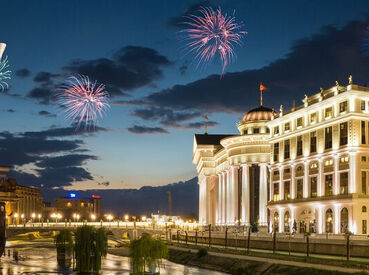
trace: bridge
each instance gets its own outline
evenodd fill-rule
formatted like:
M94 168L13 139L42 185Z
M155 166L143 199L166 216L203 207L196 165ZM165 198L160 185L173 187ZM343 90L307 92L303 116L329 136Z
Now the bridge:
M149 233L155 235L165 235L166 231L165 227L153 226L145 222L116 222L45 222L31 223L12 225L8 225L6 228L6 237L9 238L16 235L29 233L34 232L42 232L59 231L64 229L68 229L75 232L79 226L87 225L100 228L101 227L105 228L108 232L109 235L118 240L122 238L126 233L130 239L134 239L140 236L144 233Z

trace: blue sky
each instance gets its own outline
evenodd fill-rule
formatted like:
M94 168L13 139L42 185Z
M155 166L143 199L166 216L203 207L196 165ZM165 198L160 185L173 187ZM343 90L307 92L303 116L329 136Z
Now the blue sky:
M258 105L258 85L261 80L270 88L270 94L265 94L266 104L274 108L283 103L275 99L290 101L293 97L299 100L310 88L311 93L326 83L334 83L335 75L339 80L346 71L340 67L331 75L322 74L323 83L307 72L306 83L301 82L301 87L287 78L280 87L272 67L283 59L296 58L296 62L288 62L302 67L300 53L307 47L312 47L311 58L319 64L320 60L318 51L312 41L324 41L325 37L339 37L351 20L365 22L369 9L368 1L145 1L34 1L1 1L2 25L0 32L0 40L8 44L5 53L9 58L13 74L7 94L0 95L1 130L4 143L0 147L4 155L1 159L2 164L13 166L18 171L14 174L21 184L29 185L86 189L91 188L138 188L144 185L161 185L194 177L196 172L191 160L192 152L193 134L204 130L188 127L174 127L163 124L161 115L143 118L134 114L135 110L151 110L160 108L160 113L171 112L180 114L197 113L192 118L179 123L202 122L201 114L209 114L211 120L218 124L209 129L209 133L236 133L236 123L247 110ZM130 90L121 89L129 96L113 96L110 102L150 99L150 103L143 105L113 105L104 119L97 124L104 130L87 135L42 136L46 140L83 141L71 149L27 151L25 156L43 156L25 161L18 160L16 154L24 154L9 146L18 146L15 137L29 138L26 131L39 132L70 127L54 104L40 104L40 99L29 95L31 90L47 82L35 82L34 78L40 71L56 75L53 85L68 73L65 69L74 60L88 61L110 58L121 49L132 45L137 53L146 47L169 62L153 65L161 72L146 83ZM236 48L237 60L226 68L226 73L223 80L218 80L221 69L219 61L198 70L192 62L192 54L184 56L178 34L179 28L169 24L171 18L181 16L193 4L219 6L224 11L235 15L239 21L243 21L248 32L242 48ZM74 166L67 164L57 166L58 171L47 171L47 177L40 175L40 169L47 169L47 165L40 168L37 163L61 156L65 157L71 154L79 157ZM133 133L128 130L134 126L164 129L167 133ZM75 174L82 172L85 176L74 175L57 183L48 182L52 178L73 170ZM213 83L220 81L223 89L212 92L211 75L215 75ZM192 90L186 96L186 104L180 102L184 92L175 85L183 85L185 91ZM16 72L22 69L29 71L29 76L18 77ZM284 65L286 75L295 70L292 65ZM181 74L179 68L189 62L186 74ZM233 77L238 77L237 86L227 85ZM173 96L167 99L161 96L164 89ZM207 107L206 98L212 99L214 105ZM153 100L149 97L157 92L161 97ZM278 88L285 87L280 98L277 94ZM40 115L39 111L48 111L50 116ZM337 28L322 31L323 26ZM198 94L205 103L198 104ZM10 161L5 154L14 154ZM324 50L326 44L322 43L318 47ZM253 72L259 73L256 78L251 77ZM108 186L97 184L102 182L109 182ZM316 66L308 72L320 70ZM81 68L74 66L73 72ZM343 63L342 68L350 67ZM149 62L142 66L151 66ZM290 52L297 53L291 57ZM12 133L10 138L6 132ZM317 33L322 35L314 38Z

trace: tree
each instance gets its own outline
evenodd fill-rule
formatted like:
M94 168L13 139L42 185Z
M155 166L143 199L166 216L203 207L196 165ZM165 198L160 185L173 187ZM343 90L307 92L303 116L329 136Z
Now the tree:
M75 240L74 253L76 262L75 269L79 272L98 272L101 268L101 259L106 256L108 247L108 243L107 236L106 232L104 228L99 228L97 229L91 226L85 225L78 228L75 235Z
M55 236L54 240L57 250L57 261L59 266L64 267L70 267L71 263L71 256L73 249L74 245L72 233L71 231L67 229L63 229Z
M346 256L348 262L350 258L350 236L354 234L348 230L347 229L345 233L346 237Z
M163 266L162 259L168 257L168 248L165 243L160 240L154 240L150 234L142 234L141 238L137 240L132 241L130 245L130 254L132 266L132 274L138 275L145 274L146 268L151 269L155 269L160 268L159 269Z
M311 233L310 232L306 232L305 234L306 238L306 249L307 257L309 257L310 243L309 241Z

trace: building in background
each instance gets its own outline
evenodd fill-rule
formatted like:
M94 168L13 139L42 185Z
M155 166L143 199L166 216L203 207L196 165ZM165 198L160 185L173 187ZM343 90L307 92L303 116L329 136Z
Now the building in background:
M25 222L29 220L34 216L42 215L43 208L42 201L43 201L40 190L36 188L18 185L15 179L9 178L7 176L10 170L10 167L0 166L0 201L5 202L5 207L7 219L7 223L20 223Z
M344 86L338 84L328 89L304 98L302 105L285 112L282 105L278 114L273 110L262 106L247 113L238 125L239 135L195 135L194 143L193 160L197 167L199 178L199 219L201 224L226 225L249 225L255 222L261 227L282 232L295 232L331 233L338 234L350 231L356 234L368 235L369 205L369 88L353 84L351 76L348 85Z
M93 195L89 198L78 198L77 193L69 193L68 197L61 198L57 198L54 200L54 204L56 211L62 215L63 219L78 220L93 220L101 218L101 196Z

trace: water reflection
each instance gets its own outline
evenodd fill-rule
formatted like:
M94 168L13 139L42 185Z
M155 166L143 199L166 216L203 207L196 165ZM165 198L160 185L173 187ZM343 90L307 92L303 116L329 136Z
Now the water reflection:
M0 264L0 274L5 275L30 274L64 274L62 275L76 274L69 269L62 270L58 268L56 260L56 250L49 244L50 248L44 247L46 243L27 243L26 247L17 245L14 243L9 243L6 249L6 256L1 257ZM102 274L107 275L130 275L130 265L129 258L108 254L102 263ZM221 275L222 273L199 268L186 266L165 261L165 269L161 269L161 274L168 275L180 275L184 274L195 275ZM12 256L15 249L19 252L19 256L20 260L17 263ZM11 253L8 257L8 249L10 249Z

